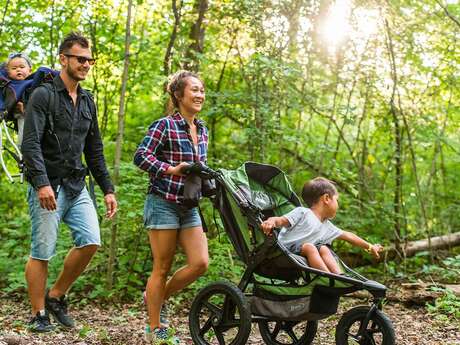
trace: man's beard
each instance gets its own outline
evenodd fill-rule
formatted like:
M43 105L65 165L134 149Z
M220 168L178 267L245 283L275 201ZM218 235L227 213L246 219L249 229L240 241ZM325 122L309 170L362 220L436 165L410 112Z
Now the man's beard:
M78 82L82 81L86 79L86 76L84 77L83 78L77 75L76 70L74 70L68 65L66 69L66 71L69 77Z

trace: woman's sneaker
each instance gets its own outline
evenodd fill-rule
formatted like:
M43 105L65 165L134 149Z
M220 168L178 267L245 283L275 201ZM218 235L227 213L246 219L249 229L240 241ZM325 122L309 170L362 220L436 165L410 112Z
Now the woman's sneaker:
M173 334L175 333L173 329L164 327L159 327L152 330L151 331L150 326L146 326L145 335L146 339L150 344L155 345L179 345L179 339Z
M169 325L168 312L168 307L166 303L164 302L160 310L160 322L162 325L167 327ZM145 290L143 293L143 300L145 305L147 305L147 295Z
M49 314L47 311L39 311L32 319L29 323L28 328L31 332L39 332L37 333L48 332L53 331L56 327L52 325L50 321Z

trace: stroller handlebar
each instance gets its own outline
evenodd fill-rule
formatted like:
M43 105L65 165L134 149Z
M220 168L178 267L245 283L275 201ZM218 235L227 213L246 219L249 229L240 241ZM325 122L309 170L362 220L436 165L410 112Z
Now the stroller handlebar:
M197 175L204 179L210 179L214 178L218 176L218 173L212 169L205 165L199 162L187 166L182 168L181 171L183 174L188 175L190 174Z

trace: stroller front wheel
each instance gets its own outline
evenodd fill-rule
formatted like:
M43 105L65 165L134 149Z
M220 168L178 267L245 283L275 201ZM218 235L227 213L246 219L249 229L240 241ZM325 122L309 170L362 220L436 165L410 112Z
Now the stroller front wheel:
M200 291L193 301L189 315L189 325L190 331L194 344L201 345L209 345L213 344L226 345L245 345L251 330L251 313L249 304L246 298L239 288L228 282L216 282L208 285Z
M358 306L346 312L339 321L336 330L336 345L347 345L351 343L363 345L395 345L395 335L393 326L391 320L381 311L377 309L372 315L365 329L360 330L363 323L371 307L365 306Z
M270 320L264 320L258 322L260 333L266 345L308 345L312 343L317 331L318 321L292 321L278 320L274 321Z

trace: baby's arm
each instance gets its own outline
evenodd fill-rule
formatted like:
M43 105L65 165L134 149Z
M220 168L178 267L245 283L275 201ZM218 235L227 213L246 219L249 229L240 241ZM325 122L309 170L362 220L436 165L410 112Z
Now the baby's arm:
M269 217L268 219L261 223L261 227L264 233L268 235L270 235L274 227L283 227L290 226L290 224L287 218L283 216L280 217Z
M378 259L380 257L379 252L383 252L383 247L379 244L371 244L355 234L347 231L343 231L342 235L338 237L339 239L344 240L352 244L353 245L361 248L372 254L374 257Z

